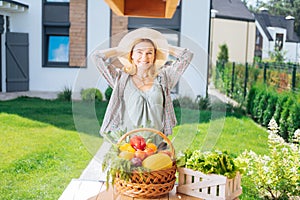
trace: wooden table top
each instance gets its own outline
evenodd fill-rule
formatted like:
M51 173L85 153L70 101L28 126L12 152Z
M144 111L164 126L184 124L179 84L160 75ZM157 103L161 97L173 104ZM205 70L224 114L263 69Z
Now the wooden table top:
M144 199L139 198L135 198L119 194L115 191L111 185L107 191L105 182L102 182L101 189L100 187L100 192L96 195L89 198L87 199L90 200L144 200ZM174 186L173 190L168 194L165 195L158 198L152 198L150 199L157 200L197 200L201 200L201 199L190 196L184 195L185 194L176 193L176 186ZM145 200L149 200L149 199L150 198L146 199Z

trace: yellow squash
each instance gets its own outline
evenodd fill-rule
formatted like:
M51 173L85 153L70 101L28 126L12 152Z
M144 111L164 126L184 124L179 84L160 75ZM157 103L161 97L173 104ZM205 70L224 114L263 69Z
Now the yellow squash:
M153 171L156 170L162 170L167 169L172 167L172 161L170 157L168 155L159 153L160 154L154 154L150 156L149 156L145 159L144 159L142 163L143 167L144 167Z

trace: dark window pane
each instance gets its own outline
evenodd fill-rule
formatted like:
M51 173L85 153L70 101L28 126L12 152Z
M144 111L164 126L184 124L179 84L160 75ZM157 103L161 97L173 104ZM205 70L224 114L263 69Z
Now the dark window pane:
M71 0L47 0L47 2L69 2Z
M69 60L69 36L49 36L48 42L48 62L68 62Z

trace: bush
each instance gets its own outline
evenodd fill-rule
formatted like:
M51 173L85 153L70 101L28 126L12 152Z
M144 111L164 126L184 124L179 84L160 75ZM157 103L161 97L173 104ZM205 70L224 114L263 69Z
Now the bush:
M263 117L267 107L267 103L269 98L269 94L268 91L264 91L266 92L262 92L260 96L260 100L258 104L258 107L256 107L257 111L257 120L261 125L263 121Z
M207 97L202 97L200 96L197 103L199 107L199 110L207 110L210 108L211 102L210 104L210 99Z
M294 103L294 100L291 98L290 98L284 103L283 108L279 122L280 129L280 133L281 137L285 139L287 142L288 140L288 129L289 125L287 121L288 118L290 114L291 107Z
M180 97L176 99L173 100L173 106L176 107L185 108L194 109L198 109L199 107L196 101L193 101L190 97L184 96L185 97Z
M70 88L66 87L65 87L62 92L59 92L57 96L57 99L60 100L67 101L71 101L72 94L72 90Z
M276 107L277 99L278 99L278 95L273 91L272 90L269 94L269 97L267 103L266 110L264 112L262 122L262 123L265 127L270 121L274 115Z
M249 115L253 116L253 108L254 100L257 94L257 89L255 86L251 88L248 95L247 100L246 110L248 114L251 114Z
M294 134L297 129L300 129L300 102L298 99L298 102L293 105L290 110L290 114L287 120L288 128L288 139L291 143L292 141L293 136L294 138Z
M96 100L101 101L103 100L103 96L99 89L95 88L87 88L89 89L85 89L81 90L81 96L82 100L87 101L92 101Z
M105 90L105 98L108 102L110 100L113 90L110 86Z
M300 195L299 184L300 177L299 162L300 157L299 150L299 137L298 140L298 144L288 144L277 134L278 130L278 126L273 118L269 124L269 135L268 140L270 155L258 155L252 151L246 151L241 154L237 159L240 167L244 166L244 170L246 171L246 175L253 184L254 188L258 194L262 197L266 199L293 199Z
M276 104L276 106L274 116L275 121L279 124L279 121L281 117L281 113L283 109L283 106L288 99L288 95L286 94L282 94L284 95L279 95L278 100Z
M252 118L256 121L258 121L259 117L260 114L258 109L257 109L258 107L264 92L264 89L260 88L257 88L256 96L255 97L253 101L252 109L251 114L252 112Z

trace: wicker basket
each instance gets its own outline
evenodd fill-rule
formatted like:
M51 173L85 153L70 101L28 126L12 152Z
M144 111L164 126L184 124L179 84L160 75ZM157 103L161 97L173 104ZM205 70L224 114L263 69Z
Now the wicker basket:
M123 180L116 176L114 185L118 192L125 195L137 198L149 198L158 197L165 194L169 193L173 188L176 180L176 175L175 177L177 167L174 160L172 167L168 169L163 170L159 170L148 172L142 172L144 173L136 172L132 172L130 180L128 181ZM118 144L119 144L127 137L132 134L139 132L147 131L148 132L152 132L161 136L165 141L169 145L171 153L171 157L174 159L175 155L175 151L173 146L171 142L164 134L157 130L149 128L139 128L126 133L119 139Z

